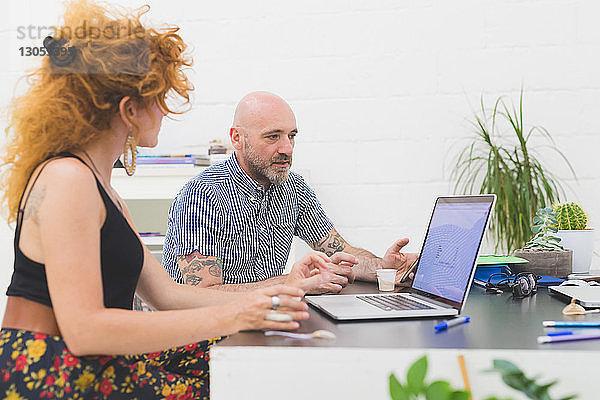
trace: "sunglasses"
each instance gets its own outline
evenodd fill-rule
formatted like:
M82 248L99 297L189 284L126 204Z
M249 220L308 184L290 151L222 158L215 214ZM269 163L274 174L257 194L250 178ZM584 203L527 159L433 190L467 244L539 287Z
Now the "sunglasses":
M530 272L521 272L514 276L513 276L503 272L490 275L486 284L486 293L490 293L499 294L510 290L515 298L523 298L537 293L538 285L537 283L541 276ZM500 279L497 283L492 283L493 277L499 277Z

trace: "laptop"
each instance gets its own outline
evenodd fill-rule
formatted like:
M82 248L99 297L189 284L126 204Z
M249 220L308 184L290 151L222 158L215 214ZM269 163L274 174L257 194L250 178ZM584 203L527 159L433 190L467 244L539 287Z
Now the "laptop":
M569 302L572 298L575 298L577 303L586 308L600 308L600 285L596 282L587 282L579 280L567 281L558 286L551 286L548 288L551 293Z
M469 196L446 196L437 198L429 223L412 283L408 292L384 294L330 295L306 296L306 301L313 306L336 320L350 320L455 316L461 312L473 280L478 252L495 202L495 195L471 195Z

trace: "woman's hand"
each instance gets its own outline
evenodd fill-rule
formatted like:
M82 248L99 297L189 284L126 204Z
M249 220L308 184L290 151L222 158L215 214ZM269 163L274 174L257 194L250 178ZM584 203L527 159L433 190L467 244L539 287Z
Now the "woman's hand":
M260 329L279 330L290 330L297 329L299 325L298 321L309 319L308 306L300 300L304 295L304 291L295 287L283 285L278 285L253 291L240 296L240 299L228 304L224 307L232 313L227 313L231 317L235 332L245 330L256 330ZM268 314L276 312L276 317L283 317L287 316L291 317L292 321L277 321L266 319ZM273 297L278 298L278 301L273 299ZM279 305L275 308L274 303ZM273 310L277 307L277 311Z

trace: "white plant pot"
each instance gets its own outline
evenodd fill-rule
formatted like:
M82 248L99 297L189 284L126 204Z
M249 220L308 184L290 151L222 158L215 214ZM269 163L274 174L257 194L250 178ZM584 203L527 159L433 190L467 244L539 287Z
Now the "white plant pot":
M565 248L573 250L572 272L576 274L583 274L588 273L590 269L594 245L594 229L586 229L582 230L560 230L554 235L561 238L560 244Z

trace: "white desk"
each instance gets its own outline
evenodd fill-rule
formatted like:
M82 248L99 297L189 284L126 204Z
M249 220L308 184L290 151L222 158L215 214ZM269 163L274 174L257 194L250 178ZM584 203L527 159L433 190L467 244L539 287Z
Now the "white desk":
M311 307L309 320L301 322L300 332L311 332L317 329L326 329L335 333L338 338L334 341L314 339L302 341L291 340L276 336L266 337L260 332L245 332L234 335L211 348L211 399L216 400L240 397L247 399L310 399L314 398L357 399L389 399L388 376L393 371L401 381L405 381L407 368L425 353L429 356L428 382L438 379L449 380L455 388L464 388L456 355L464 355L474 400L480 400L493 395L503 398L525 399L503 383L499 374L484 372L492 367L492 359L505 359L515 363L529 377L539 376L545 384L555 379L560 380L552 394L554 399L577 392L582 400L594 400L599 398L596 385L598 359L600 355L600 340L583 341L538 345L535 338L551 330L542 328L542 321L569 319L560 313L566 303L548 294L547 289L542 289L534 296L519 300L512 299L509 293L498 295L486 294L482 287L473 287L463 313L472 317L472 322L437 333L432 329L439 319L413 319L378 321L358 321L336 322ZM367 293L376 291L375 284L358 282L343 290L349 293ZM600 320L600 314L592 314L580 317L586 320Z

